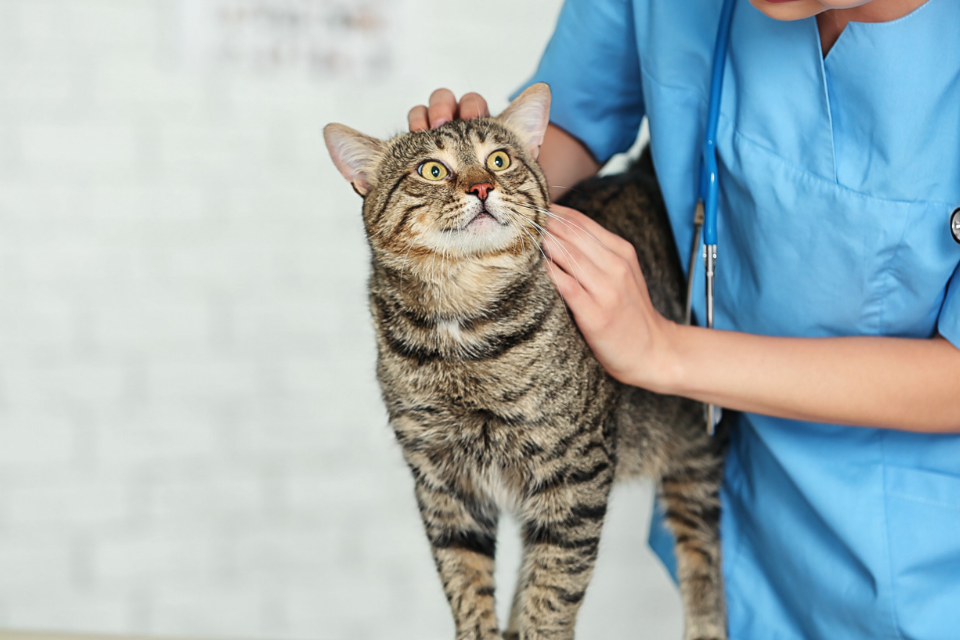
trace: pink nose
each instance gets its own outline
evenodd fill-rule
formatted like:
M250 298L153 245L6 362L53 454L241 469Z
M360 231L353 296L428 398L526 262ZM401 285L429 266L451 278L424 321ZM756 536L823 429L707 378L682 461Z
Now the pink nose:
M473 193L479 197L481 201L485 200L487 197L488 191L493 190L493 185L487 182L474 184L470 187L469 192Z

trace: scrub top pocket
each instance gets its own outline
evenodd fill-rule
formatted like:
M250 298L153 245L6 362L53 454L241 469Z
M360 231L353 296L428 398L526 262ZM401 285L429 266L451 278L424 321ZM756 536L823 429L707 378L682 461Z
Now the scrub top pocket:
M896 613L902 636L905 640L955 640L960 634L960 476L902 467L886 466L885 479L890 560Z
M722 193L719 235L724 252L717 268L717 327L768 335L815 336L873 335L924 338L934 335L946 288L960 260L960 251L945 229L951 205L939 202L890 200L859 193L794 166L757 143L731 130L730 123L721 118L721 134L731 141L732 152L723 159L720 172L726 186ZM699 312L700 302L695 296L695 311Z

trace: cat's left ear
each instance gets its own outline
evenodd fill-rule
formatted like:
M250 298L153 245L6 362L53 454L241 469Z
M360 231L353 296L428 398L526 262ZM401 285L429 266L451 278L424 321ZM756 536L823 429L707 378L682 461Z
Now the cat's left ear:
M549 114L551 98L550 87L545 83L536 83L529 87L513 100L510 104L497 118L501 123L509 128L519 136L526 149L534 158L538 157L540 149L549 120Z
M345 178L351 183L358 194L365 197L373 187L375 170L384 144L379 140L361 133L342 124L333 123L325 126L323 132L328 150L335 164Z

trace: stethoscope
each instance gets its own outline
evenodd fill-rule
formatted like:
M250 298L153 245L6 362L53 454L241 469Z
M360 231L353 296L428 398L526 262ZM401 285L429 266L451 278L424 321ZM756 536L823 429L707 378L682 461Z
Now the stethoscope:
M692 321L692 284L697 255L701 242L701 229L706 283L706 326L712 329L714 325L714 288L717 254L717 221L718 175L716 152L716 138L726 55L728 47L729 33L735 0L724 0L714 51L708 112L707 127L701 152L701 163L698 198L694 216L694 231L689 261L685 319L688 325ZM713 435L721 414L720 407L709 403L706 408L707 433Z
M724 0L716 40L713 60L707 126L701 151L701 163L698 198L694 216L694 231L689 260L685 318L687 325L692 322L692 283L696 260L701 243L701 230L704 261L706 296L706 327L714 328L714 289L717 254L717 223L718 173L716 153L716 138L726 57L733 10L736 0ZM721 408L709 403L706 407L707 432L712 436L721 416ZM952 212L949 222L952 238L960 245L960 206Z

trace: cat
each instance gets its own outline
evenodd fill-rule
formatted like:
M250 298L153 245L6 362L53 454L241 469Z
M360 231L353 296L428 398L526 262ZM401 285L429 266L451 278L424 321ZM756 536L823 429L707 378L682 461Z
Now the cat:
M719 525L723 438L706 435L702 406L684 398L659 395L614 381L595 359L546 272L550 265L540 247L549 207L547 184L536 160L549 117L550 91L542 82L525 90L498 117L450 122L434 130L406 133L383 142L336 123L324 127L325 142L337 168L363 198L363 218L372 254L369 296L378 347L377 373L390 422L415 481L415 494L443 588L452 609L457 640L501 638L494 605L494 557L499 509L512 509L523 527L523 562L504 639L573 639L575 620L593 569L611 485L616 480L644 475L656 479L668 526L674 532L687 640L725 640L726 620L720 564ZM566 201L634 244L656 308L674 321L682 317L684 284L671 232L654 182L639 170L627 175L589 180L572 191Z

